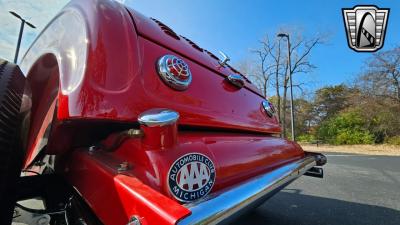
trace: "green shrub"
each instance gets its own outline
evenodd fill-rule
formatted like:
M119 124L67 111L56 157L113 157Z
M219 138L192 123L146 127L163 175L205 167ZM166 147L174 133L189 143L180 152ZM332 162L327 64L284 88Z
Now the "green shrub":
M374 136L367 131L352 130L350 129L348 130L342 130L336 137L334 144L338 145L342 145L346 144L350 145L357 144L373 144L374 142Z
M319 136L323 141L328 143L337 145L348 144L370 144L374 143L374 135L366 129L366 122L359 112L355 111L341 113L334 117L322 123L318 131Z
M304 134L299 136L295 139L299 142L312 142L316 141L316 139L314 135L310 134Z
M393 145L400 145L400 136L393 136L395 137L390 137L385 139L385 143Z

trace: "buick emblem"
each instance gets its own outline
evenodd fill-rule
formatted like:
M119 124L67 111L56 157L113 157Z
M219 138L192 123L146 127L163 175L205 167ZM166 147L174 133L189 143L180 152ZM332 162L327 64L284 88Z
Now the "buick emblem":
M188 65L181 59L175 56L171 55L165 55L158 60L157 65L157 69L160 76L163 81L169 86L174 89L182 91L187 89L190 84L192 80L192 76Z
M175 161L171 166L169 170L168 177L168 183L169 189L173 196L178 200L182 202L191 202L195 200L199 199L207 195L211 190L215 182L216 173L214 164L211 159L204 155L199 153L191 153L184 155Z

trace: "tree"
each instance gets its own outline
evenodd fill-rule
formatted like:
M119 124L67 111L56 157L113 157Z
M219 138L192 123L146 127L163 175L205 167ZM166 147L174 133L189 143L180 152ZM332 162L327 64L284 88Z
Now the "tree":
M400 134L400 118L398 115L400 111L400 104L395 100L391 98L366 94L367 93L363 92L359 95L354 97L349 108L359 109L360 115L365 119L367 128L374 136L375 140L375 143L383 143L387 138L396 136Z
M313 126L315 125L315 121L314 120L315 116L313 113L314 111L313 102L307 100L303 98L296 98L294 102L296 119L295 128L295 133L298 134L310 134L311 131Z
M322 43L322 36L317 36L313 38L306 39L298 35L291 44L291 47L288 51L290 56L291 62L288 62L285 67L285 71L289 70L289 63L291 64L289 73L285 72L283 83L283 106L286 106L287 102L287 93L289 86L290 77L294 77L297 74L302 74L311 72L312 70L316 68L309 60L309 56L313 48L318 45ZM286 134L286 124L282 122L283 129L283 133ZM286 110L284 110L283 115L283 121L286 121ZM301 89L301 84L294 84L293 86Z
M376 53L366 61L366 69L362 71L356 80L354 85L361 93L354 101L354 106L364 109L361 112L363 117L368 119L368 129L374 134L376 143L381 143L387 139L393 137L400 135L400 118L398 114L400 110L400 48L397 47L393 49Z
M277 38L276 33L272 39L267 35L261 42L260 40L261 47L253 52L257 55L259 68L257 83L266 97L271 81L274 81L272 85L274 89L273 93L276 95L277 99L276 105L278 118L283 128L283 137L286 137L286 118L288 106L287 95L290 75L294 76L298 74L306 74L313 70L315 67L309 60L309 56L313 48L322 42L322 37L318 35L312 38L305 38L298 32L293 31L291 32L284 32L289 34L291 38L291 45L290 49L287 49L286 45L281 44L281 38ZM301 90L303 83L294 83L292 86ZM287 59L287 55L290 55L291 61L291 70L289 71L289 63ZM277 34L283 32L282 28ZM281 97L281 93L283 93L283 97Z
M281 53L282 53L280 38L278 42L274 41L275 42L271 43L268 36L267 36L260 42L262 46L259 50L254 51L257 55L260 61L259 61L261 69L261 75L262 73L261 81L264 86L265 96L267 96L267 89L268 82L271 78L271 76L274 76L275 80L276 108L277 108L278 121L280 122L281 114L281 108L280 85L280 76L282 75L281 71L283 66L282 62L284 59ZM270 60L268 60L267 56L270 56ZM269 63L269 65L266 64Z
M387 97L394 99L400 103L400 46L393 49L377 53L376 53L368 60L367 65L367 71L358 79L365 90L376 96Z
M350 99L353 93L357 93L357 89L352 89L343 84L333 86L328 86L318 89L315 93L314 109L316 118L319 122L330 118L342 110L346 108L350 105Z

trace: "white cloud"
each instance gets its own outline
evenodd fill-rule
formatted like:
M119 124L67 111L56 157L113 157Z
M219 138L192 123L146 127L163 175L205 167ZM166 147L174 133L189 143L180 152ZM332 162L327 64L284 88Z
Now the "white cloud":
M36 1L28 0L0 0L0 42L0 57L12 61L14 58L15 50L17 42L20 25L20 20L9 13L9 11L14 11L36 26L35 30L25 25L19 56L19 60L24 55L26 51L37 36L47 24L61 9L69 0L34 0Z

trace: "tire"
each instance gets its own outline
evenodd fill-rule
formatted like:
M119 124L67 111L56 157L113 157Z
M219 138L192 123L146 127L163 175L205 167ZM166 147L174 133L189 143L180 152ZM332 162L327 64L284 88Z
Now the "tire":
M11 224L15 204L16 182L20 175L24 156L20 142L21 122L20 110L25 86L25 78L18 66L4 60L0 59L0 224Z

